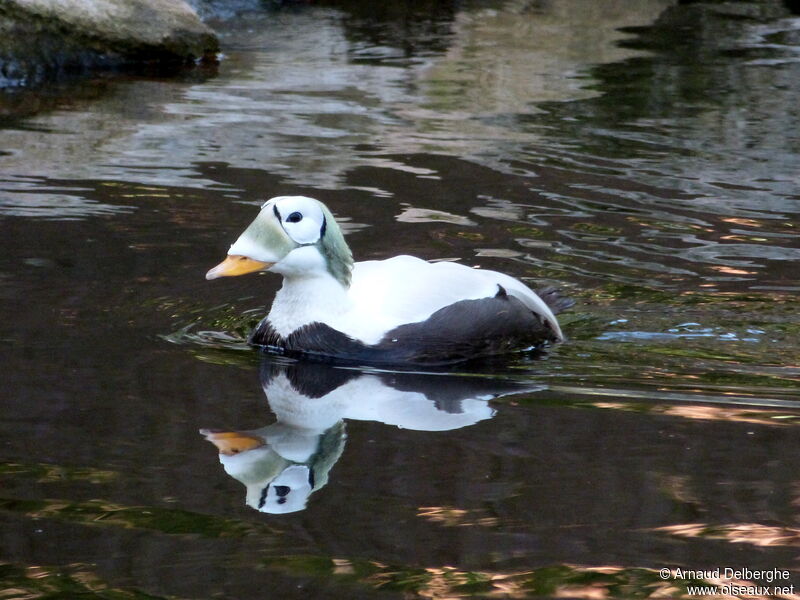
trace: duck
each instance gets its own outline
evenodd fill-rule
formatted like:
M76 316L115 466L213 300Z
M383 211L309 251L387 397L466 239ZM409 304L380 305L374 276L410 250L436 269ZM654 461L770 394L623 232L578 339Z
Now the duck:
M229 249L225 259L206 273L207 280L267 271L284 277L268 313L249 335L249 344L272 353L294 358L363 365L405 365L444 366L512 352L536 350L565 340L555 315L572 303L551 288L538 294L518 279L499 272L475 268L451 261L429 261L403 254L386 259L355 262L341 229L329 208L317 199L304 196L279 196L262 203L259 213Z

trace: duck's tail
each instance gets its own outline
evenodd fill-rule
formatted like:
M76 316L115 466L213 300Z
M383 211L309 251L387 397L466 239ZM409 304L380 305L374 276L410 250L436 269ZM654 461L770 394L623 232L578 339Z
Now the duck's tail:
M575 304L575 300L567 296L562 295L559 289L553 287L549 287L537 291L538 296L545 302L554 314L558 314L570 308Z

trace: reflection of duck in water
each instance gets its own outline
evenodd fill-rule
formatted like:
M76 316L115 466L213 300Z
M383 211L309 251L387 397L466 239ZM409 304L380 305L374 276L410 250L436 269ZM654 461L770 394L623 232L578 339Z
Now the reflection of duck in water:
M207 273L207 279L268 270L283 275L284 281L266 318L258 325L251 337L251 343L290 356L318 356L364 364L416 364L441 365L563 341L563 336L554 312L571 304L552 291L538 295L521 282L500 272L473 269L453 262L429 262L409 256L398 256L387 260L353 263L351 253L330 211L322 203L309 197L276 197L264 203L260 213L229 250L227 259Z
M261 383L271 408L277 418L275 423L259 429L245 432L200 431L219 448L221 462L226 472L247 486L246 503L257 510L272 513L287 513L303 509L310 494L326 484L330 470L342 454L346 437L343 419L370 420L415 430L440 431L461 428L491 417L494 413L487 401L500 395L530 390L512 382L450 375L429 375L413 373L370 373L311 363L284 365L265 360L261 370Z
M221 462L226 472L246 486L246 502L250 507L263 512L278 514L294 512L305 508L306 502L311 493L327 484L329 471L341 455L345 442L345 425L340 421L324 431L290 427L278 422L272 425L248 432L223 432L205 429L200 432L219 449Z

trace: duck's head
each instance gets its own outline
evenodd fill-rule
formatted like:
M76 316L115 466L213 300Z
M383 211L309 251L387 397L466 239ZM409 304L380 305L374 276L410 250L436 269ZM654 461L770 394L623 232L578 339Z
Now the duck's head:
M235 276L260 271L270 271L282 274L287 277L311 276L328 273L345 287L349 286L353 262L351 252L344 239L342 232L329 209L319 201L305 196L283 196L270 199L263 204L258 215L230 248L226 259L206 274L208 280L226 276Z

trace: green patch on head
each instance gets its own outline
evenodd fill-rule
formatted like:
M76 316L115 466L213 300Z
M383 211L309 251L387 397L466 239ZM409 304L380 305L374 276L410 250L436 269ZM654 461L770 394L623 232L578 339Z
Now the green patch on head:
M325 219L326 224L324 233L318 242L321 254L325 257L328 269L332 276L344 286L349 287L351 280L351 274L354 262L351 251L344 238L342 231L331 212L324 204L320 203Z

